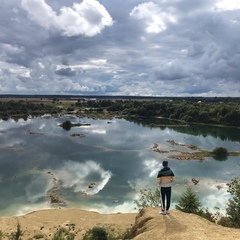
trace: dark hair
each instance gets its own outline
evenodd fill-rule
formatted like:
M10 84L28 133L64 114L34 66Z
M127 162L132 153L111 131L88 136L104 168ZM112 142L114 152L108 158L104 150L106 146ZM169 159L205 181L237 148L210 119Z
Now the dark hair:
M168 166L168 161L163 161L162 165L165 167Z

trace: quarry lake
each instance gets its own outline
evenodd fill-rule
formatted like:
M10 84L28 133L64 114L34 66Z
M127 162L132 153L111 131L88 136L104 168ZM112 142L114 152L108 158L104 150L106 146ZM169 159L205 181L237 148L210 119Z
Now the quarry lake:
M194 145L210 151L217 147L224 147L229 151L240 151L240 129L197 125L185 126L164 126L161 119L149 119L134 121L116 118L110 120L94 119L65 116L58 118L30 118L25 121L21 119L17 121L11 120L6 121L0 120L0 216L23 214L35 210L58 207L78 208L97 211L102 213L129 212L136 212L134 201L139 196L139 189L156 187L156 177L163 160L168 160L170 165L176 176L176 180L173 186L172 209L187 186L192 186L200 200L203 206L213 211L218 206L223 212L230 196L227 192L226 183L236 176L240 176L240 157L229 157L223 161L218 161L210 157L203 161L197 160L179 160L168 158L170 154L166 151L175 150L187 151L184 146L169 144L168 139L181 144ZM68 132L58 125L67 120L84 125L77 127L72 127ZM64 204L56 205L51 204L49 197L52 193L56 194ZM153 144L157 144L164 153L153 151ZM192 182L192 178L197 178L199 182L196 186ZM148 123L159 124L157 127Z

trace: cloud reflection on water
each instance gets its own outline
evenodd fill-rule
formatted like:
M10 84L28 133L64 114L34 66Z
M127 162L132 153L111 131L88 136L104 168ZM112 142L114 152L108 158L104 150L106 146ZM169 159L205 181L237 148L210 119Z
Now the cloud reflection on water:
M35 174L31 176L31 179L29 179L29 183L26 185L25 190L28 201L33 203L40 199L41 198L45 198L45 197L47 194L48 190L50 190L52 186L50 180L46 178L47 177L42 174Z
M1 148L0 163L0 193L2 197L0 201L0 214L14 214L37 209L51 207L45 196L47 191L52 187L51 179L47 174L48 170L52 172L60 182L61 187L60 191L61 197L71 207L76 207L103 212L131 212L135 210L134 200L139 196L139 190L148 187L156 187L156 176L158 171L162 166L162 161L167 159L167 155L154 152L151 148L155 142L164 150L174 149L166 141L173 138L178 143L195 144L205 149L210 145L212 149L218 145L229 146L236 150L239 146L239 142L235 142L229 138L223 141L219 138L207 135L203 136L187 134L182 128L180 132L167 127L163 129L144 126L121 119L113 119L109 125L108 120L76 119L76 122L90 123L91 126L83 128L73 128L69 131L64 130L58 125L66 119L37 119L16 122L12 120L0 123L0 128L7 132L0 133L0 144L7 146L21 144L21 151L13 151L13 149ZM227 161L218 162L211 158L204 162L196 161L180 161L169 159L169 163L176 176L176 181L173 186L173 202L177 201L193 177L200 178L200 183L195 188L203 204L210 208L217 206L224 208L228 197L225 187L218 189L216 185L221 183L223 185L239 172L239 160L230 156ZM70 137L70 133L83 133L88 135L84 138ZM43 133L42 135L26 134L26 129ZM32 172L36 170L35 174L27 174ZM83 196L83 191L88 196ZM3 188L7 184L8 188Z
M88 161L81 163L74 162L69 160L69 161L64 162L63 165L60 169L61 170L56 171L56 174L61 182L63 187L67 188L71 188L76 192L83 192L89 195L93 195L98 193L99 191L103 189L110 179L112 175L113 174L109 171L104 170L99 164L93 161Z

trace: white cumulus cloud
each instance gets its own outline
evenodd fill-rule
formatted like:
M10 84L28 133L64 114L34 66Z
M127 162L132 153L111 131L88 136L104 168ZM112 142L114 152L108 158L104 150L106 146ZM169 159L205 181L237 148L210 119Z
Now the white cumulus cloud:
M22 0L22 6L28 13L30 17L34 20L40 25L45 28L49 28L53 27L61 31L63 35L70 37L71 36L84 35L90 37L100 33L104 28L113 24L113 20L103 5L101 5L98 1L94 0L85 0L81 3L73 3L73 7L65 7L65 6L60 9L60 14L58 14L43 0Z
M169 22L175 22L176 20L174 16L170 13L162 10L159 5L152 2L147 2L145 3L137 5L139 6L134 7L130 14L130 16L134 18L143 20L145 21L147 26L146 31L152 33L158 33L166 29Z

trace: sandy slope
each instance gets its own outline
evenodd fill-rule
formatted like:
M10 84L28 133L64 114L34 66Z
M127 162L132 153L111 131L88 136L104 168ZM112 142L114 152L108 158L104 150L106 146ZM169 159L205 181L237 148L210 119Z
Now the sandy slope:
M40 233L44 235L44 239L52 239L52 237L59 227L70 227L74 226L74 232L77 234L75 239L78 240L82 239L82 236L86 231L94 226L102 226L117 231L124 231L128 228L132 228L132 232L135 240L159 240L163 239L170 240L209 240L216 240L214 239L223 240L240 239L240 229L224 228L208 221L194 214L187 214L176 210L172 210L170 215L163 216L158 213L159 209L153 208L148 208L143 210L138 214L134 213L122 214L104 214L76 209L62 209L44 210L33 212L23 216L13 217L4 217L0 218L0 229L4 232L11 232L16 231L17 222L19 222L24 233L22 240L33 238L33 236Z
M225 228L196 215L184 213L180 211L175 210L171 211L170 215L165 216L158 214L158 210L153 208L143 209L137 217L132 231L136 234L135 240L181 240L223 240L240 239L240 229Z
M96 212L87 211L78 209L54 209L50 210L44 210L33 212L23 216L13 217L4 217L0 218L0 230L5 233L16 232L18 222L19 223L24 234L22 238L23 240L27 239L32 238L37 234L44 234L44 239L51 239L55 232L61 227L69 228L74 226L74 232L77 234L75 238L76 240L81 239L83 234L85 234L86 230L91 228L95 226L103 226L107 228L115 229L115 231L120 231L124 232L126 228L131 228L135 220L136 213L118 214L100 214Z

